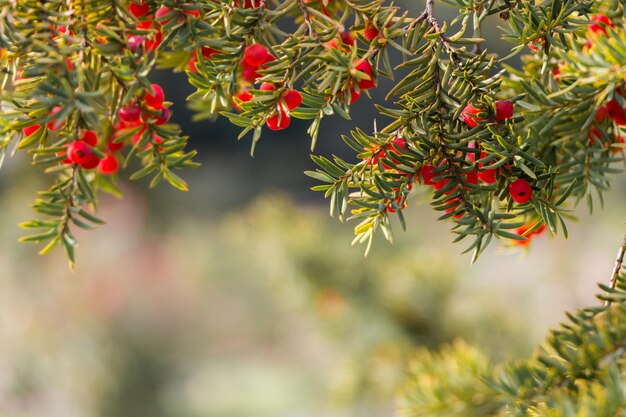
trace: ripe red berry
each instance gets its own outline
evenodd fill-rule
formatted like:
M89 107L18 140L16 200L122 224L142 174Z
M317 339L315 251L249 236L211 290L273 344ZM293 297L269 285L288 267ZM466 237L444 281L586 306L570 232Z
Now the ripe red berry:
M146 105L152 108L157 109L162 108L164 100L164 93L160 85L156 84L151 84L154 93L152 95L148 90L144 98Z
M107 145L107 149L112 152L116 152L121 150L124 146L124 142L116 142L115 134L108 140Z
M169 121L171 114L168 108L167 107L163 107L161 111L161 113L158 117L155 122L156 125L161 125L166 123Z
M249 65L253 67L258 67L262 65L271 60L271 55L263 45L256 43L246 47L243 58L245 62Z
M257 72L258 67L255 67L251 66L244 61L243 60L241 64L242 74L242 78L246 81L251 82L255 82L257 78L258 78L262 75Z
M219 53L220 51L210 47L206 46L202 46L201 48L201 52L203 56L204 57L208 59L208 58L212 58L214 54Z
M524 179L520 178L509 185L509 193L512 199L516 202L522 204L527 202L531 199L532 193L532 189L529 183Z
M266 82L263 82L260 87L259 89L262 91L272 91L276 88L274 84Z
M337 39L332 39L324 44L326 45L325 46L330 49L339 49L339 43Z
M146 5L143 1L143 0L137 3L132 3L132 1L129 5L129 10L131 14L137 18L140 18L148 14L150 10L150 6L147 4Z
M423 180L423 184L426 185L433 185L436 183L435 182L431 180L438 174L433 173L433 170L436 168L432 165L424 165L418 171L419 177L420 175Z
M248 102L252 100L253 96L249 91L247 88L245 88L241 90L234 96L233 101L234 106L236 109L241 111L242 109L237 100L244 102ZM237 99L236 101L235 98Z
M57 130L63 128L65 125L65 121L58 120L53 117L63 109L59 106L54 106L56 107L52 108L48 115L49 119L54 119L49 122L47 124L47 128L50 130Z
M200 11L198 10L183 10L183 13L189 15L196 17L194 18L199 18L200 16Z
M363 32L363 35L367 40L372 41L379 36L380 33L378 29L374 27L372 23L371 22L367 22L365 28Z
M164 25L170 22L173 18L173 16L167 17L169 15L173 12L171 8L164 6L162 6L156 11L155 16L156 20L161 24Z
M93 147L95 147L96 146L98 142L98 138L95 132L91 130L83 130L79 139L79 140L84 142Z
M497 169L486 169L483 171L479 171L478 174L478 178L484 182L488 184L492 184L495 183L496 179L496 175Z
M245 0L243 3L244 8L256 8L260 6L260 0Z
M465 179L467 183L472 184L477 184L478 182L478 173L475 171L470 171L465 174Z
M596 34L606 34L606 27L614 27L614 25L610 19L606 15L602 14L598 14L594 16L590 19L594 22L589 25L589 30Z
M483 110L475 107L471 104L468 104L463 110L461 114L464 121L469 127L473 127L477 126L477 122L481 121L485 119L484 117L479 117L476 115L484 111Z
M99 162L99 158L94 154L92 146L80 140L70 143L67 149L67 155L68 159L72 162L80 165L86 169L91 169L96 167Z
M606 103L607 113L608 111L608 117L615 121L619 125L626 125L626 113L617 100L611 100Z
M143 45L146 39L142 36L132 35L128 38L127 42L127 46L130 51L134 53L138 51Z
M28 126L24 128L23 129L23 133L25 137L27 137L31 135L37 131L41 126L37 124L33 124L35 125Z
M508 100L499 100L495 102L496 110L496 120L501 121L512 117L514 110L514 106L512 101Z
M111 175L118 171L119 166L119 162L115 156L111 154L107 154L103 159L99 161L98 169L101 174L107 175Z
M129 104L119 110L118 113L119 118L123 121L129 123L135 122L135 121L139 120L141 113L140 107L136 104Z
M434 188L438 191L444 188L450 180L450 178L444 178L443 180L437 181L433 184ZM452 193L457 187L455 186L445 192L446 196Z
M601 122L607 118L609 114L608 110L606 106L607 105L602 105L598 107L594 116L594 120L598 122Z
M342 31L338 33L340 34L339 35L342 43L346 45L351 46L355 44L355 39L351 31Z
M369 61L362 59L358 59L353 62L353 67L357 70L367 75L369 77L360 79L357 83L360 89L363 90L374 88L376 85L374 81L373 69Z
M290 116L281 108L279 108L276 114L267 119L267 127L271 130L277 131L285 129L289 127L290 123Z
M296 90L288 90L287 92L283 93L283 98L289 110L292 110L296 108L302 104L302 96L300 92Z

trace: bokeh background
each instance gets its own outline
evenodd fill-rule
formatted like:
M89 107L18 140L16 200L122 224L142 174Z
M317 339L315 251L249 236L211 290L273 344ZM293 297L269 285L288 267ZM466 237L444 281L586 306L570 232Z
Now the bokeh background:
M295 121L288 131L265 134L251 159L249 137L236 142L237 130L224 120L193 122L184 102L191 89L182 74L156 73L154 79L165 87L167 100L173 101L174 118L190 136L204 167L184 174L192 190L185 194L162 185L150 191L143 182L122 182L125 198L102 196L99 213L108 223L93 232L77 232L80 242L76 271L70 272L62 250L40 258L34 245L16 243L22 232L16 224L34 216L28 208L38 190L48 187L48 179L32 171L26 159L15 157L4 163L0 183L0 415L11 417L231 417L392 416L394 391L402 381L406 360L417 346L433 348L460 338L479 346L497 361L528 355L549 329L564 319L563 311L594 304L595 283L607 281L623 231L626 183L622 177L605 196L605 207L590 216L584 206L576 209L580 223L571 223L569 240L540 237L527 249L495 244L473 265L449 232L449 223L437 222L424 194L417 193L406 208L408 232L397 227L394 245L378 238L369 257L363 257L363 248L350 246L353 225L330 218L323 196L308 190L314 183L302 171L315 168L310 160L306 123ZM392 82L386 80L371 100L364 98L352 107L353 120L329 119L324 121L316 153L350 155L339 138L356 126L373 130L374 102L381 102ZM495 20L483 36L497 36ZM406 3L405 8L420 10L420 5ZM492 44L497 51L507 46Z

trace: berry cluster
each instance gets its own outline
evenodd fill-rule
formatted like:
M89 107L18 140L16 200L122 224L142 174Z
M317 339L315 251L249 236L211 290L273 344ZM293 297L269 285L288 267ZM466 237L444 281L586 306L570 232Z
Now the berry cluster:
M142 98L136 103L130 103L118 111L119 121L115 126L118 137L129 129L136 129L140 127L139 131L132 136L132 145L136 145L141 139L149 124L160 125L167 123L171 117L171 113L166 105L163 89L159 84L151 84L151 92L146 90ZM156 143L162 142L162 139L153 134L152 140ZM145 146L150 147L151 143Z

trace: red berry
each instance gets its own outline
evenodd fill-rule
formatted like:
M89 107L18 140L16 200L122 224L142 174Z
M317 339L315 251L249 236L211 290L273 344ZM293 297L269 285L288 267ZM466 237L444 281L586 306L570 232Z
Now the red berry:
M253 67L258 67L271 60L271 55L263 45L256 43L246 47L243 58L246 63Z
M24 128L23 129L23 133L25 137L27 137L31 135L37 131L41 126L37 124L33 124L35 125L28 126Z
M160 85L156 84L151 84L152 89L154 93L152 95L148 90L144 98L146 105L154 109L158 109L162 108L164 100L164 93Z
M483 171L479 171L478 174L478 178L484 182L488 184L492 184L495 183L496 179L496 173L497 169L486 169Z
M107 154L103 159L99 161L98 169L101 174L107 175L111 175L118 171L119 166L119 162L115 156L111 154Z
M337 39L331 39L331 40L325 43L325 46L330 49L339 49L339 44Z
M99 158L94 154L93 149L90 145L85 142L81 141L76 141L68 145L67 152L67 156L69 160L73 163L80 164L83 168L90 169L95 168L99 162Z
M245 81L252 82L256 81L256 79L260 77L261 73L260 75L257 70L259 68L248 65L245 61L242 61L241 65L242 71L242 77Z
M438 174L433 173L433 170L436 168L432 165L424 165L419 169L418 174L423 180L424 185L433 185L436 183L435 182L431 180Z
M607 101L606 105L608 116L619 125L626 125L626 113L617 100L612 100L608 102Z
M127 46L130 51L134 53L141 48L145 41L145 37L136 35L130 35L127 41Z
M516 202L522 204L527 202L531 199L532 193L532 189L529 183L524 179L520 178L509 185L509 193L512 199Z
M267 127L271 130L277 131L285 129L289 127L290 123L290 117L283 109L279 109L277 113L267 119Z
M441 180L434 183L433 185L435 189L436 190L440 190L444 188L450 180L450 178L445 178ZM451 194L456 188L456 186L445 192L446 195Z
M369 77L367 78L360 79L357 83L360 89L363 90L374 88L376 85L374 81L373 70L371 65L368 60L359 59L353 62L353 67L357 70L365 74Z
M93 147L95 147L96 146L98 142L98 138L95 132L91 130L83 130L79 139L79 140L84 142Z
M470 171L465 174L465 176L466 182L470 184L477 184L478 182L478 173L475 171Z
M589 30L596 34L606 34L606 27L614 27L614 25L610 19L606 15L602 14L598 14L594 16L590 19L594 22L589 25Z
M484 117L479 117L476 115L484 111L475 107L471 104L468 104L463 110L461 114L464 121L469 127L473 127L477 126L477 122L484 120Z
M509 118L513 116L514 107L513 102L509 100L499 100L495 102L496 108L496 120L501 121Z
M164 25L171 21L173 18L173 16L168 19L164 19L173 12L171 8L164 6L162 6L156 11L155 16L156 20L160 23Z
M55 115L60 112L62 108L59 106L54 106L56 107L52 108L48 115L49 120L50 119L54 119L49 122L47 124L47 128L50 130L57 130L63 128L65 125L65 121L62 121L58 119L55 119L54 118Z
M213 55L220 52L220 51L210 47L206 46L202 46L201 48L201 52L204 58L212 58Z
M288 90L287 92L283 93L283 98L285 101L289 110L292 110L296 108L302 104L302 97L300 92L296 90Z
M109 140L107 143L107 149L112 152L116 152L121 150L124 146L124 142L116 142L115 139L116 139L114 134Z
M121 120L128 123L131 123L139 120L141 113L140 107L136 104L129 104L124 107L118 111L118 115Z
M245 88L241 90L234 96L233 101L234 106L236 109L241 111L242 109L237 100L244 102L248 102L252 100L253 96L249 91L247 88ZM235 98L237 99L236 101Z
M600 122L601 122L607 118L609 114L608 110L606 105L602 105L598 107L594 116L595 121Z
M339 34L341 41L346 45L347 45L351 46L355 44L355 39L351 31L340 31Z
M200 16L200 11L198 10L183 10L183 13L189 15L196 17L194 18L199 18Z
M129 5L129 10L131 14L137 18L143 17L144 16L149 13L150 9L149 5L144 3L143 0L138 3L132 3L132 1Z
M370 41L372 41L379 36L380 33L378 29L373 26L371 22L368 22L365 27L363 34L366 39Z
M266 82L263 82L260 87L260 90L263 91L272 91L276 88L274 84Z
M161 115L156 119L155 124L157 125L161 125L168 122L170 118L171 114L168 108L164 107L163 106L161 113Z

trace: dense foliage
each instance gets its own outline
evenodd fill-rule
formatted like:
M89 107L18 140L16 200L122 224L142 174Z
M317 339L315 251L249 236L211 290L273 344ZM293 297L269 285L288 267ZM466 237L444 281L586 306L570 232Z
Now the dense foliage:
M93 215L99 190L117 193L118 169L141 164L129 178L151 177L151 187L163 179L185 191L188 185L173 171L197 166L178 126L169 123L170 112L161 87L148 81L154 67L186 71L197 91L188 98L199 119L224 115L252 135L252 150L260 139L264 126L273 130L287 129L292 117L311 120L309 131L314 148L323 117L336 114L349 119L350 104L376 86L379 77L394 77L399 70L409 71L386 95L392 104L377 110L391 122L369 134L360 128L344 139L355 152L357 163L314 155L319 170L307 173L324 184L314 187L330 198L331 212L357 221L355 242L370 242L378 227L391 240L391 216L395 213L405 228L403 213L408 197L434 186L430 204L452 223L458 241L471 235L474 259L495 236L526 244L530 237L546 229L567 233L565 221L572 204L608 189L611 175L623 169L624 82L626 55L621 3L581 1L522 2L454 0L460 14L451 22L440 22L434 14L435 0L428 0L421 15L413 17L387 1L324 0L187 2L177 1L1 1L0 21L0 57L4 75L1 94L2 156L10 149L28 152L36 166L57 177L54 185L35 202L34 209L46 218L22 223L23 227L43 230L23 240L47 243L42 253L61 242L73 261L76 242L71 227L90 228L103 221ZM496 19L508 27L501 36L512 44L512 54L527 52L523 70L515 70L485 48L480 26ZM400 54L403 62L393 67L390 52Z

